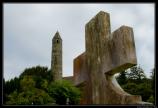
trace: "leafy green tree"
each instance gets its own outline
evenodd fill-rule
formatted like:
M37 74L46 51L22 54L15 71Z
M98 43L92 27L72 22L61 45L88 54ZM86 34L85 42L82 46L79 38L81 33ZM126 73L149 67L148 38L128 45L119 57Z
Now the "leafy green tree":
M47 80L48 84L49 83L53 80L50 80L53 78L51 74L51 70L47 70L49 69L46 67L38 66L34 66L36 67L26 68L22 74L20 76L21 79L23 76L32 76L32 77L34 80L36 84L35 83L36 88L40 88L38 89L42 88L41 85L43 82L43 80Z
M54 99L48 95L49 94L44 91L44 90L33 88L34 89L24 91L19 93L16 92L18 91L15 91L8 96L9 97L9 101L6 102L6 104L13 105L33 105L31 104L38 105L48 104L52 104L54 103Z
M138 89L137 91L138 85L132 82L128 82L127 84L123 85L122 86L123 89L128 93L134 95L138 95Z
M68 104L78 104L80 100L80 96L81 94L79 89L74 86L71 82L64 80L58 80L60 81L56 81L52 83L49 87L48 91L50 95L50 96L54 98L56 102L56 104L58 104L62 105L67 104L68 99L69 100Z
M39 105L44 104L50 104L54 103L54 99L51 97L50 97L48 93L41 89L35 88L35 82L33 78L31 77L33 76L27 75L25 76L23 76L23 77L20 81L21 92L19 92L15 91L8 96L9 102L8 100L6 104L9 104L14 105L12 104L19 105L28 105L35 104ZM48 83L44 80L43 87L46 88L47 86L46 84Z
M24 91L33 89L35 86L35 82L32 77L33 76L24 76L22 80L20 82L21 89Z
M132 66L134 67L130 68L130 72L127 74L129 75L127 75L129 80L134 81L137 83L141 83L143 78L144 80L146 77L146 76L143 69L139 66Z
M138 84L134 82L132 82L134 83L130 82L124 85L122 85L122 87L126 92L131 94L134 95L141 95L142 96L142 100L145 101L147 101L150 97L152 93L151 86L149 82L148 84L146 80L144 83L140 83Z
M32 104L50 104L55 103L53 98L49 96L48 92L47 94L48 86L51 81L52 76L50 76L51 71L46 67L38 66L34 66L36 67L26 68L23 72L19 77L20 78L14 77L16 78L9 80L11 81L6 81L4 84L4 103L7 104L15 104L19 105L26 104L24 105L30 104L34 103Z
M69 104L78 104L80 100L80 93L79 89L74 86L73 85L73 84L67 81L62 80L64 81L52 82L51 70L50 72L47 67L35 66L37 67L33 67L25 69L23 73L21 74L19 78L12 79L9 81L5 83L5 85L7 89L11 88L10 92L9 89L6 96L7 97L6 102L6 104L13 105L29 105L34 104L38 105L49 104L66 104L69 99ZM18 86L16 85L17 83L18 85Z
M48 81L44 79L43 79L41 83L41 88L46 91L48 90Z
M137 94L141 95L142 96L142 100L145 101L147 101L150 97L152 94L151 83L148 83L151 81L146 81L143 83L137 85L139 86L135 89L137 89Z
M152 81L152 89L154 90L153 95L154 97L155 95L155 68L153 68L151 73L152 73L151 77Z
M127 82L127 74L126 76L127 72L126 71L122 71L118 76L117 78L116 78L119 84L122 85L126 84Z
M45 79L49 76L47 76L48 72L48 68L46 67L38 66L34 66L36 67L26 68L22 74L19 76L22 77L27 75L31 75L33 77L37 77Z
M155 104L155 100L152 94L147 101L148 102Z
M144 101L152 101L152 90L153 92L152 88L151 79L148 79L145 74L143 70L140 66L135 66L129 69L131 70L127 72L126 75L122 74L124 75L120 74L118 78L118 82L120 83L121 87L127 92L134 95L140 95L142 96L142 100ZM125 80L125 76L127 76L126 78L126 82L128 83L122 83ZM121 80L122 82L119 82ZM150 97L150 100L149 99Z
M6 101L6 104L11 105L16 105L16 101L18 94L16 89L14 92L8 95L8 101Z
M151 77L150 75L151 81L151 85L152 93L152 97L151 95L149 101L154 103L155 105L155 68L153 68L151 72Z
M54 104L55 102L55 100L50 96L48 96L50 95L43 90L39 89L37 89L31 99L32 99L33 103L34 104L38 104L36 105L43 104Z
M5 94L9 94L16 90L19 90L20 88L20 79L16 77L15 78L10 80L11 81L6 81L4 85L4 90L5 88L4 92Z
M5 79L3 77L3 103L4 105L7 100L7 94L5 93L6 89L5 83Z

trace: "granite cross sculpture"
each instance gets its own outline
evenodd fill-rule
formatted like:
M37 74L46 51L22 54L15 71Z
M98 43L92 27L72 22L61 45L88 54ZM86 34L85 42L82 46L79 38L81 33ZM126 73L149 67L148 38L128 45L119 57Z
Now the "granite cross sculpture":
M74 81L76 85L82 89L82 97L81 104L139 104L141 101L141 96L133 95L131 95L127 93L120 87L115 78L114 75L116 73L122 72L122 71L131 67L137 64L136 54L135 47L133 29L130 27L126 26L122 26L118 29L112 33L111 34L110 21L110 17L109 13L106 13L102 11L99 12L99 13L86 24L85 29L86 51L74 59Z

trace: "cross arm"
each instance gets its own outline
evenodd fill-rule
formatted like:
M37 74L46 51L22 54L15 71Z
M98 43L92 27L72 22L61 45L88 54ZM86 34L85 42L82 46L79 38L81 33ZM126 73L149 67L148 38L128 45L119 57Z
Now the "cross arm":
M112 63L111 70L110 70L105 73L114 74L120 72L133 66L137 64L136 52L135 47L134 38L133 29L131 27L125 26L121 26L120 28L113 32L111 36L111 40L109 41L111 54Z

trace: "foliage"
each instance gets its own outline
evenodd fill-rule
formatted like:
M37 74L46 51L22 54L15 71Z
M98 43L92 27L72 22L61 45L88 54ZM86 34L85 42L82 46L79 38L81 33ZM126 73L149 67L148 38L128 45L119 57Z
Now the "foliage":
M145 81L144 83L139 84L137 90L138 88L138 94L140 94L141 95L143 100L146 101L149 99L152 94L151 83L152 82L148 83L147 82L149 81Z
M122 71L117 78L118 83L121 84L126 84L127 82L127 72L126 71Z
M9 81L4 82L4 104L13 105L29 105L34 104L38 105L49 104L56 104L59 100L56 100L60 98L60 102L61 101L64 101L63 100L62 95L63 95L61 91L66 90L66 92L63 92L66 96L67 98L68 96L70 101L69 104L76 104L79 102L79 98L80 94L79 90L69 82L65 81L53 82L52 81L51 71L46 67L36 66L37 67L33 67L25 69L23 73L19 76L19 78L15 77L17 78L12 79ZM58 104L62 104L63 103L59 102ZM48 87L50 91L49 93L48 91ZM67 101L65 100L64 100L65 103ZM51 90L53 91L51 94ZM55 88L50 88L53 87ZM66 97L65 99L67 99ZM62 83L59 83L60 82ZM55 94L57 95L54 95ZM57 97L54 97L55 96Z
M155 79L154 74L154 69L152 70L152 74L151 78L147 78L143 70L140 66L135 66L129 69L131 70L127 72L128 71L120 73L118 77L117 78L118 81L121 87L127 92L134 95L140 95L142 96L142 100L145 101L154 103L154 99L155 100L153 96L154 96L154 91L155 89L154 88L156 87L152 86L156 83L154 83Z
M139 66L134 66L130 68L130 73L128 73L128 78L135 81L139 83L140 81L141 83L141 80L146 78L146 76L143 69Z
M134 83L127 83L129 84L122 85L122 88L127 92L134 95L141 95L142 96L142 100L145 101L147 101L152 94L152 92L151 88L150 83L142 83L138 84Z
M48 93L49 91L50 96L54 97L55 101L56 99L56 104L60 104L64 105L62 104L67 104L68 98L69 100L68 104L78 104L80 100L80 92L78 88L74 87L72 83L68 81L64 80L60 80L58 81L57 81L53 83L49 86Z
M46 80L50 81L52 77L51 75L51 71L50 70L49 71L47 67L35 66L37 67L26 68L22 74L19 76L22 77L27 75L31 75L35 80L43 79L47 79Z
M152 94L153 100L152 102L155 103L155 83L156 85L155 80L155 76L156 78L155 73L156 72L154 67L151 72L151 84L152 82L151 87L152 91L153 90ZM149 100L151 101L151 99Z
M20 85L21 89L24 91L33 89L35 85L35 81L33 80L32 76L24 76L22 80L21 78Z
M20 79L16 77L15 78L10 80L11 81L6 81L4 85L4 92L5 94L9 94L16 90L19 90L20 88Z
M11 94L7 97L9 97L9 102L8 100L6 104L13 105L29 105L33 104L37 105L46 104L52 104L54 102L53 98L52 98L44 91L40 89L33 88L32 90L28 90L18 93L16 92L18 91L15 91Z
M155 100L153 95L151 95L147 101L153 103L155 103Z

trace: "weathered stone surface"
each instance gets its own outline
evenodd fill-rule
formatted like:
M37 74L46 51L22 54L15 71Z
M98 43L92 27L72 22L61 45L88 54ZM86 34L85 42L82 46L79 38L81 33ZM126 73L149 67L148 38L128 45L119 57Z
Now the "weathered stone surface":
M81 104L87 104L92 102L90 102L91 98L91 97L88 96L91 95L91 94L88 88L92 88L88 86L90 85L87 84L89 84L88 80L89 82L89 77L87 76L89 76L87 72L87 67L85 59L85 52L83 53L74 59L73 63L74 65L73 72L74 78L74 82L77 87L79 87L82 92L81 93L81 98L82 96L80 103Z
M88 76L86 72L87 72L85 60L85 53L82 53L82 54L75 58L73 62L75 63L73 63L74 67L73 70L74 68L73 72L75 85L77 85L85 82L86 81Z
M95 16L91 21L86 24L85 30L86 44L86 60L88 72L88 74L90 78L89 84L93 88L89 88L89 92L91 92L90 98L91 96L91 102L94 104L99 104L104 103L105 99L105 87L106 85L104 73L105 73L103 70L103 65L105 69L111 69L111 63L112 65L110 50L108 44L109 39L110 35L110 19L109 14L105 14L104 12L101 12ZM104 61L106 64L110 64L109 65L105 65ZM105 52L106 50L106 54Z
M81 104L137 104L141 102L141 97L139 96L131 95L125 92L119 85L116 80L114 76L114 74L126 69L137 64L134 40L133 31L131 27L123 26L118 29L111 34L110 22L110 18L109 14L102 11L101 11L93 18L87 23L85 29L86 51L76 58L74 60L74 80L75 84L83 90L82 95L83 93L82 101L81 99Z
M62 40L58 32L56 32L56 33L52 40L52 49L51 64L51 71L53 72L50 72L54 75L52 75L53 77L53 81L60 80L62 79Z
M112 64L112 68L109 70L104 69L106 70L104 71L110 74L113 74L119 72L120 72L137 64L136 54L134 40L133 29L130 27L125 26L121 26L119 29L113 32L110 38L109 44L111 49L110 52L111 50Z

